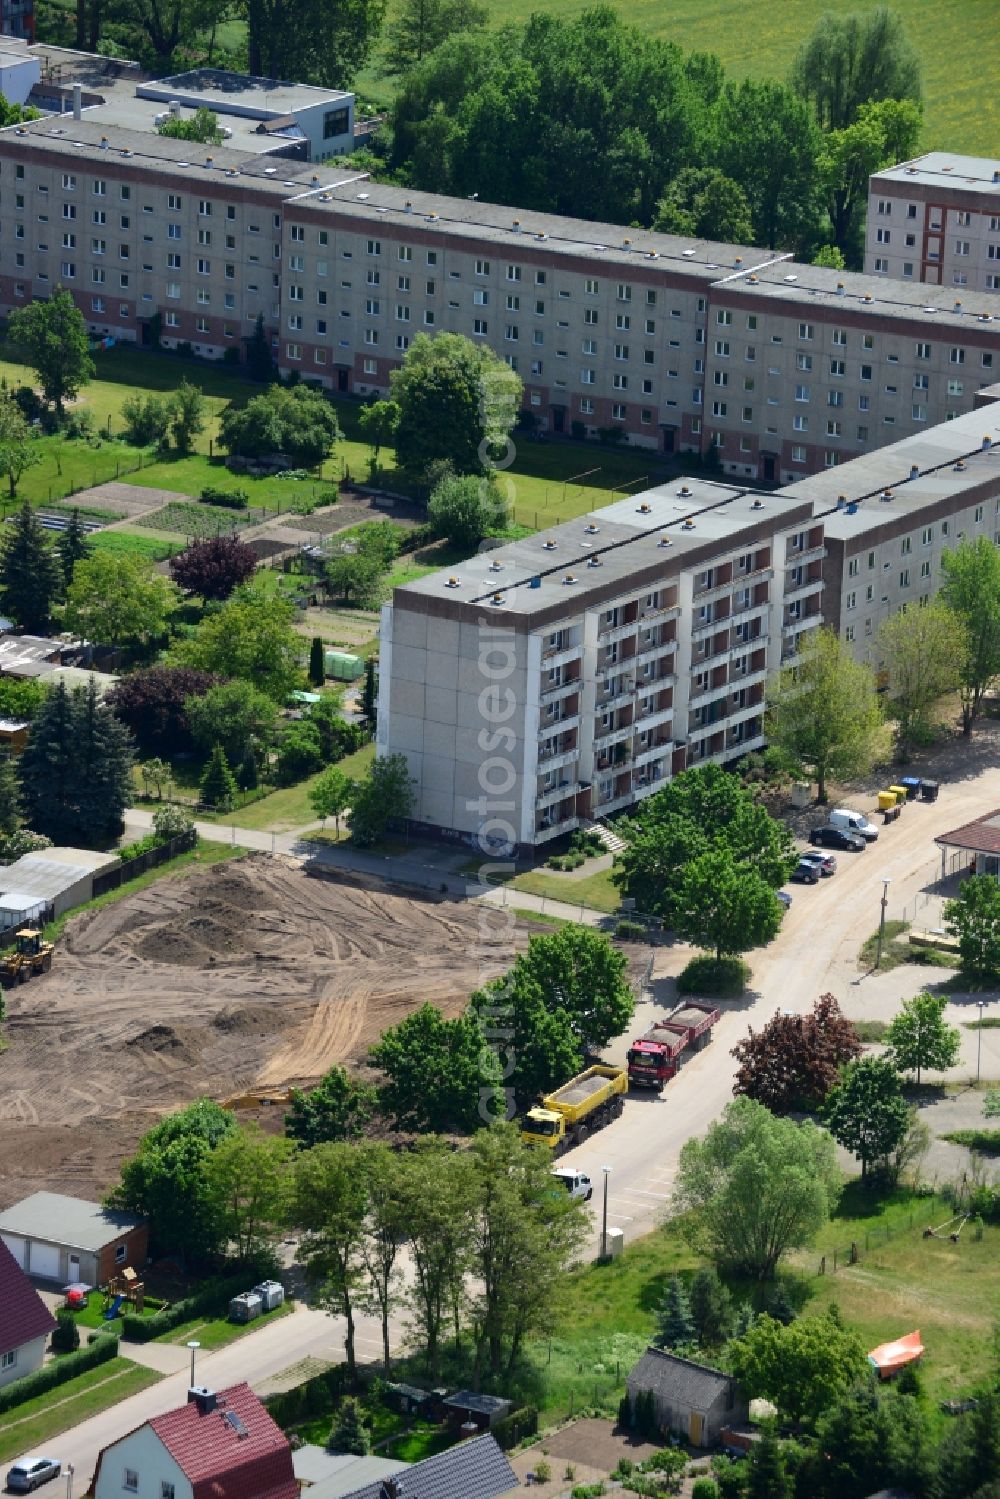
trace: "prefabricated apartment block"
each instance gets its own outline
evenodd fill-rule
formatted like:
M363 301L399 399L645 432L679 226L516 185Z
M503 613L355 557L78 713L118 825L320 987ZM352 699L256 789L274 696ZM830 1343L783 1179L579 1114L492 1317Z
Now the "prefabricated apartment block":
M0 313L66 285L95 335L168 347L186 343L205 358L241 349L261 318L281 368L341 393L382 395L417 332L455 331L490 345L522 375L525 405L545 432L595 436L603 428L622 428L630 443L663 453L716 449L725 478L785 485L972 409L978 387L994 382L1000 346L996 298L981 290L956 298L952 290L798 264L782 253L665 235L376 184L346 167L291 159L298 143L259 133L268 122L253 122L224 146L210 148L157 135L153 118L165 95L143 101L132 84L130 97L0 130Z
M967 292L1000 292L1000 158L987 159L936 151L878 172L870 178L864 269L874 275L921 282L951 290L961 299Z
M877 662L878 627L891 613L926 602L939 587L942 552L966 537L1000 541L1000 404L988 402L975 412L775 493L752 492L721 483L678 479L398 588L382 612L378 753L403 753L416 783L415 830L492 849L512 845L525 854L587 821L631 807L690 764L731 762L764 744L764 699L767 674L797 658L804 634L823 622L838 630L859 658Z

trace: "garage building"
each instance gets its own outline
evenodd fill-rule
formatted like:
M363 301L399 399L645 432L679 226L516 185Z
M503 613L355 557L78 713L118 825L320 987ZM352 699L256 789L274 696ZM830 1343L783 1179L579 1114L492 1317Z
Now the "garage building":
M107 1210L97 1203L45 1191L33 1194L0 1214L0 1237L20 1267L32 1276L62 1284L80 1281L93 1286L103 1285L126 1266L142 1268L148 1256L148 1226L143 1218Z

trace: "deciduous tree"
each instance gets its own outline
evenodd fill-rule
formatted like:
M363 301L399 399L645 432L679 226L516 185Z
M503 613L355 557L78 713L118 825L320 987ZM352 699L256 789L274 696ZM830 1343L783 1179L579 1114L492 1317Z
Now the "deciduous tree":
M394 440L399 418L399 409L397 404L390 400L375 400L364 405L358 413L358 427L363 438L372 446L374 463L377 467L381 447L391 445ZM416 3L425 3L425 0L416 0Z
M333 1066L315 1087L307 1090L293 1089L290 1107L285 1116L285 1134L305 1149L324 1142L359 1138L371 1117L376 1103L376 1091L372 1086L354 1079L341 1066Z
M892 1062L884 1057L867 1056L847 1064L842 1070L840 1079L828 1095L822 1114L834 1139L860 1160L862 1181L867 1181L873 1168L886 1171L891 1156L903 1142L909 1127L909 1111L902 1093L900 1079Z
M778 82L745 80L725 84L713 115L713 164L743 189L749 203L754 230L754 242L769 248L783 247L792 248L808 240L814 229L818 209L816 163L820 140L809 106L791 90Z
M54 605L62 590L63 580L59 557L26 500L17 515L4 527L0 548L0 584L3 590L4 606L21 628L28 632L41 633L48 624Z
M731 1051L739 1064L733 1092L756 1100L778 1115L819 1106L835 1083L841 1066L861 1055L861 1046L854 1025L844 1017L833 995L827 993L817 1000L811 1013L796 1015L778 1011L758 1032L752 1029Z
M191 453L196 439L204 429L206 408L204 395L198 387L189 381L183 380L167 403L170 430L178 455L185 456Z
M676 1204L692 1212L691 1231L717 1262L762 1280L771 1277L783 1252L808 1243L827 1219L839 1191L839 1178L831 1136L808 1121L800 1124L773 1116L764 1106L742 1097L731 1103L703 1139L688 1140L682 1149L676 1187Z
M326 817L334 817L338 840L340 835L340 818L350 807L356 785L352 778L334 766L329 766L309 790L309 799L314 812L325 821Z
M68 290L58 285L48 299L35 301L10 313L7 332L9 342L38 376L45 400L54 404L57 416L62 419L65 401L74 398L82 387L93 378L95 367L89 353L89 337L85 321Z
M903 753L917 740L927 735L932 727L933 711L943 696L959 687L969 650L968 636L963 621L941 601L935 600L926 605L893 614L884 621L878 636L878 643L888 676L887 699L897 722L898 745Z
M220 535L216 537L193 540L184 551L171 558L169 566L174 582L190 593L201 596L205 601L228 599L235 589L252 578L258 565L258 558L252 547L234 535Z
M513 985L537 986L547 1009L565 1011L583 1050L596 1053L624 1031L634 1012L634 996L627 977L627 958L604 934L583 926L567 924L551 935L531 938L527 951L517 956L510 976Z
M958 939L961 970L976 979L992 979L1000 976L1000 886L992 875L969 876L962 882L958 897L945 903L942 915L946 929Z
M854 265L860 265L863 254L863 225L870 174L915 154L921 126L920 107L909 101L886 100L861 105L853 122L824 136L817 158L817 170L829 213L835 242Z
M460 1016L447 1021L436 1007L428 1003L383 1034L370 1053L370 1061L383 1075L379 1090L380 1106L398 1129L426 1132L455 1130L472 1131L483 1122L479 1110L481 1090L490 1075L484 1072L484 1057L489 1061L480 1028L474 1016Z
M714 167L685 168L673 180L658 204L652 228L661 232L696 236L725 243L752 244L754 230L747 195L739 184Z
M406 1166L401 1156L383 1142L370 1142L363 1150L361 1159L367 1185L368 1213L362 1251L368 1286L362 1292L361 1304L381 1318L384 1372L388 1375L391 1367L390 1315L402 1300L403 1286L398 1264L400 1253L409 1235L403 1188Z
M288 1189L288 1164L292 1148L289 1142L279 1136L266 1135L254 1124L226 1134L209 1154L205 1166L208 1189L215 1202L215 1210L224 1240L231 1246L237 1259L246 1261L271 1245L283 1222Z
M240 767L249 759L263 764L274 740L278 718L278 708L274 699L241 678L211 686L186 700L184 707L193 740L197 747L207 754L220 744L230 767Z
M298 1154L293 1163L289 1212L291 1223L304 1234L297 1255L315 1289L319 1303L345 1319L345 1352L348 1377L353 1383L357 1374L355 1343L355 1308L363 1273L362 1247L368 1206L367 1185L364 1173L359 1169L354 1146L345 1143L324 1143Z
M422 333L413 340L401 368L391 373L392 395L400 411L395 436L397 464L415 475L424 475L432 463L447 460L458 475L486 473L490 459L501 456L521 403L522 387L520 379L489 347L455 333L443 333L432 339Z
M713 847L698 855L684 871L677 894L673 918L674 931L683 939L714 951L716 958L741 953L770 941L776 934L781 924L782 910L773 889L752 866L737 863L729 847Z
M265 393L254 396L244 405L231 404L222 413L220 420L220 441L231 453L253 459L278 454L286 457L300 467L313 467L329 456L340 433L335 408L319 391L301 385L293 388L270 386Z
M881 5L872 10L841 15L824 13L797 56L791 75L795 89L812 104L818 123L825 130L840 130L852 124L865 103L882 100L910 100L919 105L922 93L919 55L907 37L901 15Z
M770 743L785 750L814 774L818 784L818 801L827 801L827 781L830 776L850 778L865 773L887 746L874 672L868 664L858 663L833 630L821 629L810 631L796 666L783 668L768 686L766 730Z
M478 29L486 25L488 10L474 0L401 0L394 20L387 29L386 70L390 76L398 76L407 72L443 43L460 32Z
M473 1204L471 1251L473 1321L481 1359L494 1377L510 1377L528 1336L552 1330L558 1294L569 1267L587 1232L588 1218L582 1203L552 1189L551 1164L545 1153L523 1143L514 1124L499 1123L477 1133L472 1144Z
M508 514L506 501L493 477L478 475L453 475L442 480L434 489L428 503L428 519L436 534L445 538L458 548L472 552L490 531L501 529L507 524Z
M105 699L133 735L140 750L147 755L168 755L191 751L193 745L186 705L189 699L200 699L217 681L212 674L184 666L157 665L132 671L118 680Z
M209 1099L202 1099L162 1120L143 1136L135 1156L122 1163L120 1184L107 1196L106 1205L117 1210L135 1212L149 1218L156 1252L203 1259L218 1249L222 1234L217 1201L210 1189L204 1164L213 1149L238 1128L234 1115Z
M28 424L20 408L8 393L0 397L0 474L7 476L9 489L9 499L13 502L16 498L18 485L23 474L41 461L41 455Z
M249 66L251 73L274 78L295 78L328 88L346 89L371 56L381 31L386 5L385 0L342 0L334 9L316 0L244 0L248 26Z
M1000 549L986 536L959 542L957 547L942 554L943 580L940 597L964 623L968 648L962 667L960 688L962 697L963 733L969 735L987 689L1000 674Z
M815 1420L864 1376L868 1366L864 1344L856 1333L846 1329L829 1317L800 1317L786 1327L765 1314L743 1337L729 1344L728 1356L731 1369L749 1397L769 1399L787 1420Z
M960 1033L956 1027L948 1025L943 1019L947 998L924 991L905 1002L888 1027L884 1038L892 1061L900 1071L914 1071L919 1086L923 1070L943 1071L955 1065L960 1052Z
M476 1189L471 1152L451 1152L443 1141L429 1135L419 1141L403 1176L400 1193L409 1234L409 1251L414 1277L407 1297L424 1350L431 1380L439 1378L442 1331L448 1314L461 1306L465 1279L472 1261Z
M367 775L357 786L352 803L351 836L354 843L362 847L368 847L380 841L391 827L403 821L410 815L414 801L415 779L410 775L405 755L400 754L376 757Z
M175 647L175 656L182 663L225 677L242 677L282 705L301 680L301 640L292 627L295 612L293 602L252 582L239 587L220 609L202 622L194 638Z
M156 572L154 562L140 555L103 549L76 564L72 582L67 589L62 614L64 627L93 642L114 647L127 643L144 643L164 633L169 618L179 602L179 594L174 584Z

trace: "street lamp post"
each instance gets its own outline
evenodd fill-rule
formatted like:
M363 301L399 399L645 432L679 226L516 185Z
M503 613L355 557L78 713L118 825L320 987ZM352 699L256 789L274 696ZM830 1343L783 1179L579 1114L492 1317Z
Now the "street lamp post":
M72 1499L73 1479L75 1469L72 1463L66 1464L66 1474L67 1486L66 1499Z
M986 1001L982 1000L977 1002L977 1006L979 1013L979 1021L977 1029L977 1069L976 1080L978 1086L981 1075L981 1046L984 1011L986 1007Z
M196 1351L200 1348L201 1344L198 1340L189 1340L186 1345L190 1350L191 1355L190 1374L190 1387L193 1388L195 1384L195 1361Z
M880 966L883 951L885 931L887 902L888 898L888 889L891 882L889 878L882 878L883 888L881 902L880 923L879 927L875 968L877 971Z
M602 1235L601 1240L601 1260L607 1259L607 1222L608 1200L608 1187L609 1177L612 1169L610 1165L606 1165L602 1168L604 1176L603 1203Z

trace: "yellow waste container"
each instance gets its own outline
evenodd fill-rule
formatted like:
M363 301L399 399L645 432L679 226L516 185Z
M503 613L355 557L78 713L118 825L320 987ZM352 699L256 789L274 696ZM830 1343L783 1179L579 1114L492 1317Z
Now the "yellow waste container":
M892 791L880 791L878 794L878 802L879 810L884 812L893 808L896 804L896 794Z
M898 804L901 805L907 801L907 792L906 788L899 785L892 785L888 788L895 796Z

